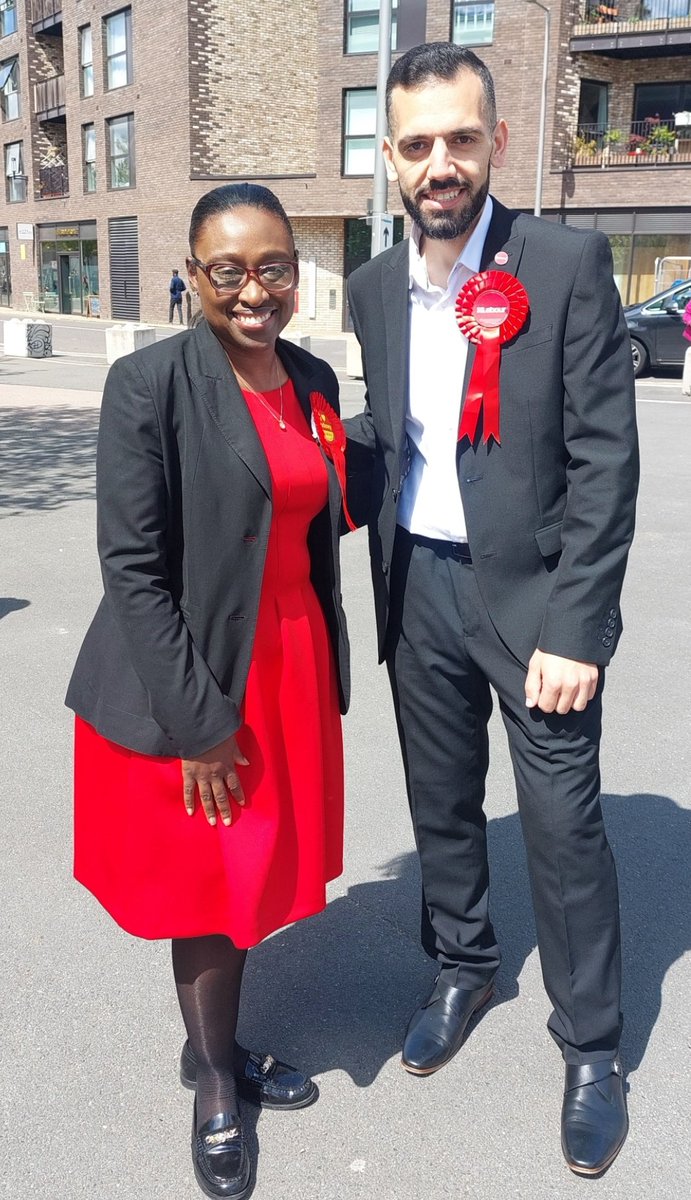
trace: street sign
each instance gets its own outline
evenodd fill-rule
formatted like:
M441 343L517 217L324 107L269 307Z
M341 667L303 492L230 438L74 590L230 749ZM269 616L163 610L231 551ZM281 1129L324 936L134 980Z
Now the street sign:
M392 214L386 213L372 213L372 236L371 251L372 257L393 246L393 231L394 219Z

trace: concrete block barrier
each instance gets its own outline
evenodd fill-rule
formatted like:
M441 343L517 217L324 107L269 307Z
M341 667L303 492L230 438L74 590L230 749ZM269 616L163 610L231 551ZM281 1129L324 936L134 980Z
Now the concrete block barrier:
M5 356L25 358L44 358L52 356L52 325L46 322L29 319L13 318L3 322L3 340Z
M109 365L121 357L145 346L154 344L156 339L156 332L153 326L142 324L129 324L116 324L106 329L106 357Z

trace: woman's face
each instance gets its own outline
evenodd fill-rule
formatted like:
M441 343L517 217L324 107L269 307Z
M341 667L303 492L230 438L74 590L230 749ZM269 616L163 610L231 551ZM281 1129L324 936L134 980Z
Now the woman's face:
M293 316L297 281L287 290L276 292L267 291L255 276L250 276L241 291L230 293L217 292L205 274L191 259L187 259L190 282L198 292L204 316L231 358L273 348L276 338ZM249 206L243 206L208 218L202 226L194 247L194 256L206 265L231 263L246 268L255 269L269 263L289 262L295 259L295 247L289 232L281 219L269 211Z

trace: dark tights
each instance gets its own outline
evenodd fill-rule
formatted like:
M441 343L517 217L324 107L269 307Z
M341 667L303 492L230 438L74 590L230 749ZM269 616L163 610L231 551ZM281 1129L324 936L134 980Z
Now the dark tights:
M173 969L179 1002L189 1041L197 1060L197 1086L196 1095L198 1128L213 1116L221 1112L238 1113L234 1072L243 1069L248 1054L235 1041L243 971L247 952L236 948L228 936L210 935L201 937L172 939Z

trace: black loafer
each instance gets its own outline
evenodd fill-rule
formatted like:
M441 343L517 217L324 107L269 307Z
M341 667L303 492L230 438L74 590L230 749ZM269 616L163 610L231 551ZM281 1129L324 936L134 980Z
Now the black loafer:
M196 1126L196 1104L195 1100L192 1133L192 1155L194 1171L197 1182L204 1193L211 1198L224 1197L233 1200L244 1200L251 1192L251 1164L239 1117L232 1113L218 1113L207 1121L197 1133Z
M576 1174L587 1176L599 1175L606 1170L620 1151L628 1133L628 1120L622 1064L616 1059L578 1066L567 1065L561 1124L561 1139L564 1156L569 1167Z
M401 1064L408 1072L418 1075L426 1075L437 1071L449 1061L461 1047L468 1025L473 1015L488 1002L493 993L493 982L474 990L459 988L449 984L438 978L431 994L425 1003L413 1015L408 1026L402 1053Z
M238 1094L245 1100L267 1109L300 1109L315 1102L319 1094L317 1086L312 1079L304 1075L296 1069L276 1059L271 1054L263 1055L250 1052L243 1072L235 1074ZM180 1064L180 1077L182 1085L193 1090L196 1086L197 1063L194 1053L187 1040L182 1049Z

